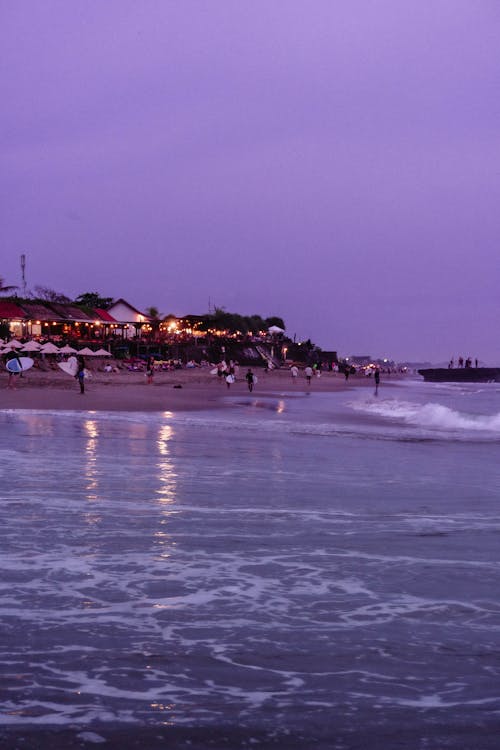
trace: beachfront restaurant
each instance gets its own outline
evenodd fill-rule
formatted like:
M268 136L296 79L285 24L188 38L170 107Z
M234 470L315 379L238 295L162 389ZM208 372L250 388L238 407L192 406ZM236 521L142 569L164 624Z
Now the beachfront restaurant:
M89 340L96 339L102 341L122 330L123 326L110 315L107 311L85 310L75 305L58 303L27 302L23 300L18 303L0 300L0 320L9 330L11 336L20 339L34 338L63 340L61 339Z
M122 298L117 300L108 308L107 313L121 326L123 338L133 338L150 334L152 329L150 317L144 313L138 310Z
M0 321L10 332L15 338L21 338L26 335L25 330L26 314L22 307L11 301L5 300L0 300Z

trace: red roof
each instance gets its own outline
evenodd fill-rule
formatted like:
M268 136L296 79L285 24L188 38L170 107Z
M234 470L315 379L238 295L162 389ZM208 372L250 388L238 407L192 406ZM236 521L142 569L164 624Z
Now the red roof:
M96 313L99 318L105 322L112 323L118 323L118 322L110 313L103 309L98 308L94 308L94 312Z
M27 318L26 312L20 307L13 302L0 300L0 319L23 319Z

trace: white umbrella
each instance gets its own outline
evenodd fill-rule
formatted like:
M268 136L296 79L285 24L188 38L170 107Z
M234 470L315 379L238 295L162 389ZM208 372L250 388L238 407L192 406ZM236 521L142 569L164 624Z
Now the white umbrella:
M67 344L59 349L60 353L67 354L72 354L77 352L78 351L69 345Z
M112 356L110 352L107 351L102 348L99 348L94 354L94 356Z
M20 342L15 339L14 339L12 340L11 340L5 344L5 349L11 349L16 348L14 349L20 348L24 345Z
M90 349L91 348L86 347L78 351L78 354L84 356L95 356L95 352Z
M48 343L43 344L39 351L42 353L47 354L55 354L59 353L59 348L56 346L51 342L46 342Z
M38 351L41 349L41 345L36 341L33 340L29 341L23 346L21 351L26 352L33 352Z
M284 329L281 328L277 326L272 326L268 328L268 333L275 334L280 333L284 333Z

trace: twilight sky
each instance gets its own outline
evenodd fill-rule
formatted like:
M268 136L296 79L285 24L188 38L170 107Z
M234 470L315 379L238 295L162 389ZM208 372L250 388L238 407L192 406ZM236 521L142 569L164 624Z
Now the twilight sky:
M2 165L0 175L0 274L8 284L20 284L19 255L26 253L28 288L44 285L73 297L88 290L126 299L139 308L156 305L163 314L205 313L210 303L243 314L279 315L285 319L288 333L346 355L357 354L438 361L462 354L500 365L500 3L496 0L111 0L3 0L0 10L0 73Z

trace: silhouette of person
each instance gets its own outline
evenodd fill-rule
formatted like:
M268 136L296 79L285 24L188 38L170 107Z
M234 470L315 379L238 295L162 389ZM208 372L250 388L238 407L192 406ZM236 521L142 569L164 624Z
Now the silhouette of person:
M253 373L251 369L248 369L248 370L245 377L247 382L249 392L252 392L253 390L254 381L254 377Z
M79 383L80 389L80 394L84 394L85 390L84 386L85 372L85 364L83 356L79 356L77 360L77 372L75 376Z

